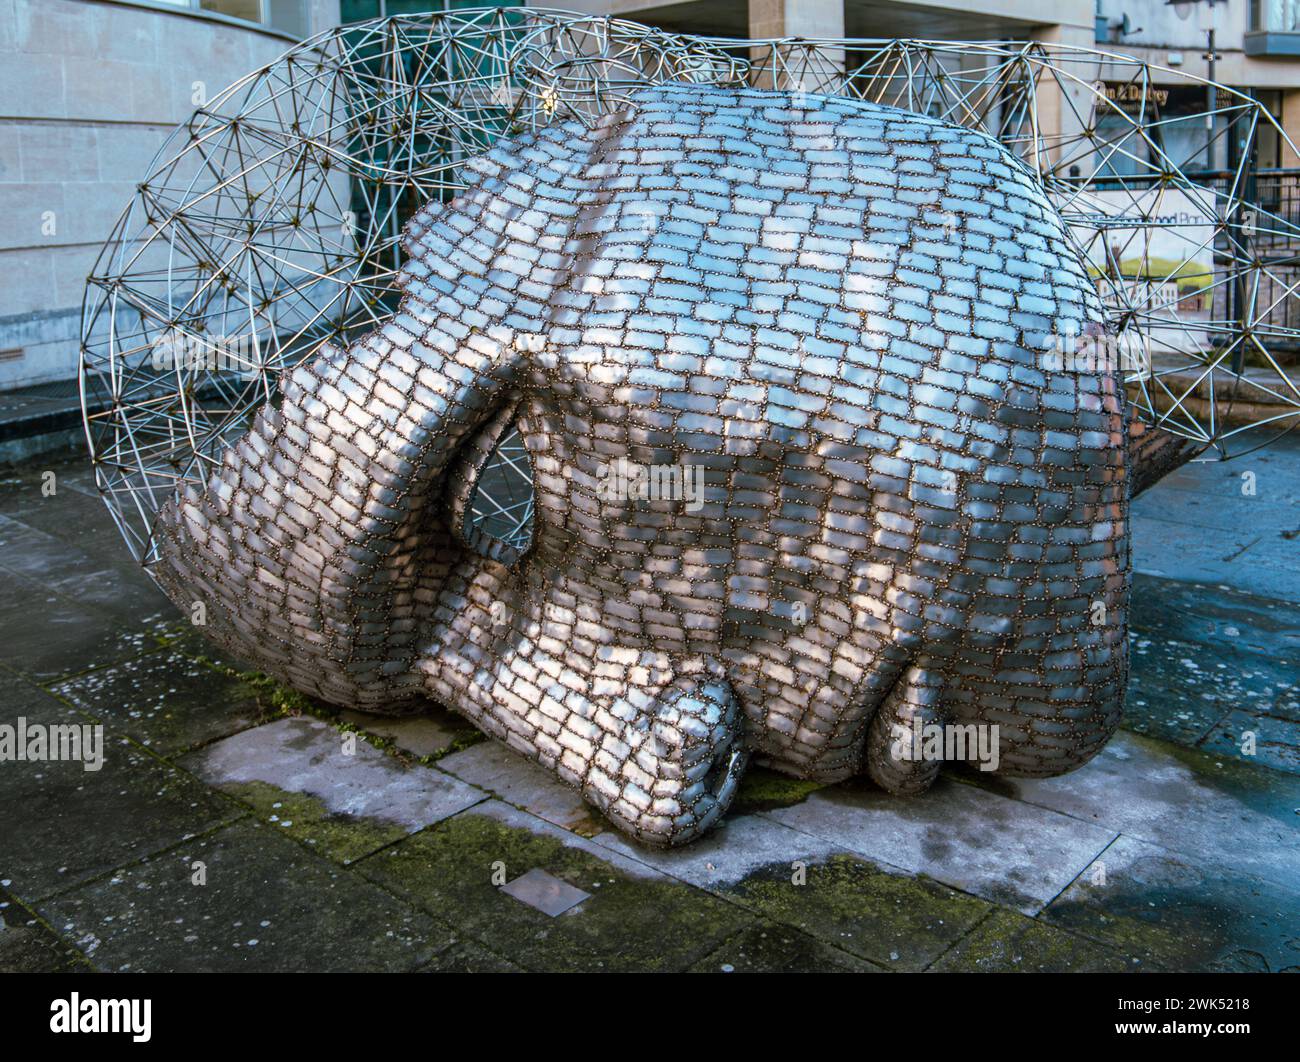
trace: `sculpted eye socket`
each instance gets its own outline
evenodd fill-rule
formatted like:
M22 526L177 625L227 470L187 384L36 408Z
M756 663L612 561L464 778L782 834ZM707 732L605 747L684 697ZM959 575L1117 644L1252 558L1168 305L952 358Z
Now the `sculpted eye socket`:
M531 461L516 422L516 408L510 407L499 413L467 444L452 471L448 487L451 529L467 547L487 558L511 565L524 556L532 546L535 496Z

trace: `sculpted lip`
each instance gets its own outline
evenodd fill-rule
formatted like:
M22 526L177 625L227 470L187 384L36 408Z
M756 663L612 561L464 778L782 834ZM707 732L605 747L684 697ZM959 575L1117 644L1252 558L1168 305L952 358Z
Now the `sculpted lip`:
M209 632L231 650L311 695L374 712L416 711L431 696L571 784L623 829L649 843L678 844L699 836L723 814L751 758L796 776L832 781L864 771L892 793L920 792L941 768L935 758L892 756L897 732L966 724L997 729L999 772L1047 776L1085 763L1118 725L1126 674L1128 476L1124 400L1112 368L1068 373L1043 366L1044 336L1085 334L1102 316L1091 281L1040 186L998 143L977 132L891 108L833 97L676 85L635 91L628 106L590 128L567 122L503 142L473 163L467 192L418 212L407 231L402 303L392 319L345 350L328 346L286 376L280 407L264 407L204 491L189 489L161 511L159 578L177 604L208 601ZM484 518L477 492L507 439L532 483L532 512L507 532ZM611 469L692 469L679 490L610 489Z

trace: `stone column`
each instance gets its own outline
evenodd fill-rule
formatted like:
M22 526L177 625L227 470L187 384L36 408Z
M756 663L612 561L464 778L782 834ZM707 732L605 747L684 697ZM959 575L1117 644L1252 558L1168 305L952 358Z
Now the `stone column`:
M1039 125L1047 150L1048 158L1040 163L1040 169L1045 170L1061 159L1062 151L1056 146L1064 142L1066 158L1077 151L1078 140L1092 111L1092 96L1087 84L1103 73L1100 68L1091 69L1081 60L1066 62L1065 68L1071 76L1056 78L1044 73L1036 86L1036 100ZM1094 47L1094 29L1090 21L1086 26L1063 23L1032 30L1028 37L1050 48L1055 45Z
M845 25L843 0L748 0L748 25L750 38L802 37L813 40L844 38ZM833 88L825 82L835 80L835 74L844 70L844 49L817 49L806 57L787 49L787 61L773 78L770 49L753 49L751 56L756 63L766 66L753 80L757 87L820 91Z
M1296 146L1300 148L1300 89L1288 89L1282 93L1282 105L1281 124L1285 133ZM1290 168L1300 166L1300 157L1290 144L1283 141L1279 165Z

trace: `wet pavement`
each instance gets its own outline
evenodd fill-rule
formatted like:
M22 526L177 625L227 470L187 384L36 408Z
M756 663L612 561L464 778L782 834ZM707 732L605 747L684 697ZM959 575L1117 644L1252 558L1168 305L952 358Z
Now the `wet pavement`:
M891 798L861 780L824 788L752 768L725 826L695 846L664 853L630 843L568 789L438 707L422 718L396 720L335 711L290 692L213 651L131 562L80 458L43 458L0 471L0 724L103 724L103 769L87 772L79 762L0 762L0 970L957 970L1280 970L1300 968L1300 438L1225 465L1187 465L1134 503L1133 669L1125 727L1093 762L1064 778L1027 781L953 770L921 798Z

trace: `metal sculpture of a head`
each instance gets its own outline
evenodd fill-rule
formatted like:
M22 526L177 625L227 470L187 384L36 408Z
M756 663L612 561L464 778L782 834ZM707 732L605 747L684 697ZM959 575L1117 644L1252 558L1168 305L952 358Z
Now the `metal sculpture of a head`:
M212 637L272 674L324 700L376 712L412 711L432 697L573 785L621 828L650 843L684 843L722 816L751 757L798 777L835 781L863 771L891 792L918 792L934 779L937 761L899 754L899 737L933 721L997 729L999 771L1040 776L1069 770L1093 756L1118 724L1126 676L1127 464L1125 393L1115 371L1074 371L1044 354L1097 330L1103 316L1087 266L1038 180L996 141L979 132L890 107L826 96L681 84L643 89L596 123L562 122L500 143L472 163L465 192L420 210L406 228L401 304L388 321L346 347L329 345L285 374L280 402L266 404L206 484L189 484L160 510L156 575L177 603L205 600Z

